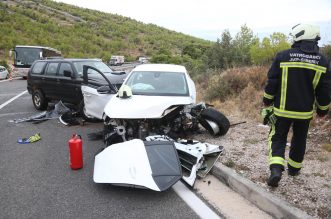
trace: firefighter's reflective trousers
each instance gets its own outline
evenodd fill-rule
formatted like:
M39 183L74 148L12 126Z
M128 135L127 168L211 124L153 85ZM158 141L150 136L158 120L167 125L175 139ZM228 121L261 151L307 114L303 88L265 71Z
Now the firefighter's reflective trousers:
M293 135L290 148L289 156L287 164L290 169L299 171L302 167L306 146L306 140L309 127L310 119L307 120L291 119L280 117L277 116L277 120L275 124L271 128L269 135L269 163L270 167L275 166L280 166L284 171L285 161L285 151L287 140L288 133L291 125L293 130Z

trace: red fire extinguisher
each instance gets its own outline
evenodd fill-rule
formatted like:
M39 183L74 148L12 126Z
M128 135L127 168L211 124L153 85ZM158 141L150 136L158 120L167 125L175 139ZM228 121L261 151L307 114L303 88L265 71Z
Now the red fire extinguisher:
M71 169L81 169L83 166L83 160L82 143L82 139L80 135L74 134L73 134L72 138L68 141L70 158L70 165Z

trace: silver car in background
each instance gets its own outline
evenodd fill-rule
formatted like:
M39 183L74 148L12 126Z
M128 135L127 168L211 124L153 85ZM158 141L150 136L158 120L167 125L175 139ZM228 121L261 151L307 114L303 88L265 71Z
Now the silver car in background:
M7 69L3 66L0 66L0 79L7 79L9 77L9 73Z

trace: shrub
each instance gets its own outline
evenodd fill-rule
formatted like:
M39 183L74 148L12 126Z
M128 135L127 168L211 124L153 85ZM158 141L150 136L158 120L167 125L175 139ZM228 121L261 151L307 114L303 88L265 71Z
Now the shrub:
M5 67L5 68L9 70L9 66L7 62L8 61L2 60L0 61L0 65Z
M262 90L266 82L267 76L267 68L265 67L256 66L254 67L233 68L214 76L209 80L205 95L204 95L207 100L217 100L224 101L229 98L234 96L238 96L250 83L251 89L258 90Z

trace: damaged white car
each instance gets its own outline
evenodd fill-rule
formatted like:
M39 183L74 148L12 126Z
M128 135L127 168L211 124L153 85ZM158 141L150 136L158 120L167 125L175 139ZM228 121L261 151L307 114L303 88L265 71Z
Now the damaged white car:
M211 135L218 136L226 134L230 125L229 121L223 114L204 103L196 104L196 91L194 83L188 74L184 66L165 64L145 64L137 67L130 72L119 91L108 81L108 86L95 87L88 83L88 69L93 67L84 66L84 75L85 85L82 86L82 92L84 97L85 109L85 114L103 120L104 124L104 141L106 146L122 144L133 145L131 140L138 139L145 141L154 142L157 146L163 141L173 142L177 150L181 166L190 172L182 178L189 184L193 186L197 171L203 171L208 172L223 150L223 147L195 141L191 140L187 141L182 139L189 137L191 134L199 130L199 124L208 130ZM133 182L127 183L123 182L123 176L114 179L114 175L107 180L105 178L107 166L111 167L115 163L106 160L114 159L111 154L116 152L107 149L96 155L94 181L98 182L118 184L134 184ZM127 157L124 151L122 157L116 156L119 162ZM127 176L132 178L132 167L128 168ZM209 156L213 160L207 168L206 161ZM136 184L143 187L151 188L151 186L144 185ZM135 148L131 146L134 154ZM163 159L167 159L166 155ZM100 160L102 156L102 163Z

